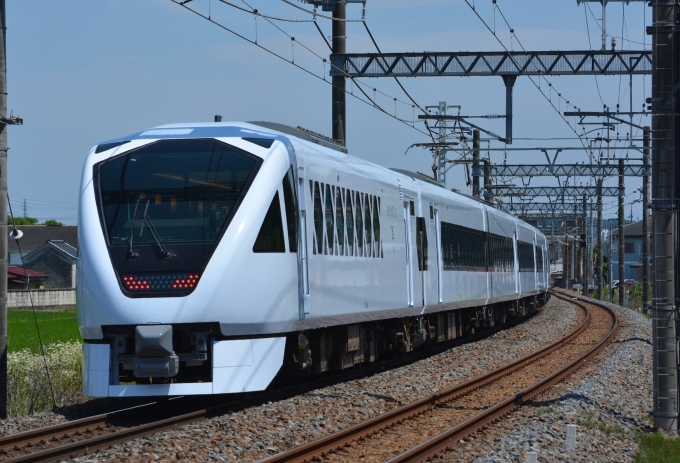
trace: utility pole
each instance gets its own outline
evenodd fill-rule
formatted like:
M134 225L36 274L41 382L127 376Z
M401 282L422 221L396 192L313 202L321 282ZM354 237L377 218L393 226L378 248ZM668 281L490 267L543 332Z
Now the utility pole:
M673 432L678 431L678 366L677 307L678 283L676 263L676 241L678 237L677 209L678 205L678 164L676 159L678 151L678 93L671 94L680 82L680 61L677 57L680 44L676 21L680 8L675 2L652 2L652 26L647 29L652 36L653 69L652 74L652 126L654 139L652 148L653 230L654 285L652 302L653 370L654 391L653 396L654 427Z
M474 128L473 133L473 170L478 171L480 163L480 130ZM473 175L472 179L473 187L472 195L476 197L480 197L480 188L479 175Z
M332 137L346 147L346 76L332 76ZM346 54L346 0L336 0L333 12L333 18L337 20L332 21L332 54Z
M603 254L604 252L602 240L603 217L602 204L602 189L603 179L598 177L597 182L598 195L597 196L597 246L598 250L597 265L598 268L597 273L597 299L602 300L603 282Z
M492 204L494 199L491 190L491 178L490 173L491 169L490 164L490 158L483 158L484 166L484 187L485 189L484 196L487 201Z
M7 165L7 140L7 122L0 123L0 418L5 419L7 415L7 346L8 342L7 319L7 271L8 249L7 216L7 188L8 184ZM7 120L7 92L6 69L6 7L5 0L0 0L0 119Z
M23 217L28 217L27 208L27 202L25 198L23 201Z
M625 186L624 183L624 159L619 159L619 185L618 207L619 251L618 270L619 268L619 305L624 306L624 284L623 284L625 277L625 241L624 230L625 212L624 203L625 197L623 194Z
M649 220L649 176L643 176L642 192L643 200L643 215L642 219L643 237L642 257L643 259L643 273L642 277L643 287L643 313L648 313L650 302L649 298L650 294L650 283L649 279L650 273L650 243ZM650 164L650 136L649 127L645 127L643 138L643 163L647 168Z

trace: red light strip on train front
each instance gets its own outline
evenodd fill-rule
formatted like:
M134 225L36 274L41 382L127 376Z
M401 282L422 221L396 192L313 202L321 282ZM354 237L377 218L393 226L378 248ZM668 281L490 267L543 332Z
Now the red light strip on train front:
M200 275L197 273L171 273L167 274L151 274L124 276L122 278L123 285L126 290L132 292L155 292L178 291L185 291L194 289L199 281Z

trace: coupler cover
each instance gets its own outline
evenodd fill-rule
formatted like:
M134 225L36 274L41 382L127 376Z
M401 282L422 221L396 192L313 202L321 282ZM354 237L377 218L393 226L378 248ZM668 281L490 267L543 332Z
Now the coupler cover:
M172 337L173 331L171 325L141 325L136 327L135 332L135 356L133 360L133 372L135 377L173 377L178 374L179 366L179 359L173 349Z

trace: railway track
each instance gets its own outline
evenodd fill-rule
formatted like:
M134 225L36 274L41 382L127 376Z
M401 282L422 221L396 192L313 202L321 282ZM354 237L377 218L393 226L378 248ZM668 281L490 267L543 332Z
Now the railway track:
M382 361L360 369L355 369L304 382L295 381L293 386L285 386L270 392L256 394L251 397L236 397L214 406L215 397L205 400L190 397L167 399L120 411L98 415L16 434L0 437L0 461L16 463L21 462L42 462L59 461L110 447L114 445L227 413L233 412L272 401L280 400L333 384L369 376L385 370L404 366L462 344L480 340L499 332L501 327L481 332L473 336L434 346L408 356ZM504 329L514 326L529 318L532 314L517 319L506 325ZM211 401L213 406L206 406Z
M347 428L265 459L261 463L283 463L320 461L339 462L352 462L356 461L400 463L424 461L450 450L460 440L502 418L520 406L572 373L606 347L618 332L618 319L613 311L603 306L584 301L574 301L556 292L557 297L574 303L586 312L585 320L579 327L561 340L534 353L479 377Z

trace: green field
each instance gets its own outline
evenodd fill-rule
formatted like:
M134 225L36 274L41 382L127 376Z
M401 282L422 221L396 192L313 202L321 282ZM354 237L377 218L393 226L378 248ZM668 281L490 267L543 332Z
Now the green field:
M48 344L59 342L78 342L82 340L78 328L77 318L75 309L60 312L44 311L36 311L35 313L43 343ZM8 352L15 352L28 347L33 353L40 353L40 348L33 312L29 310L8 310L8 333L9 337Z

